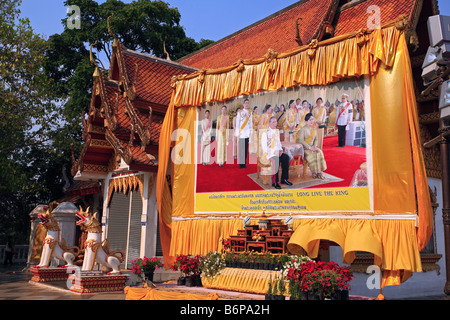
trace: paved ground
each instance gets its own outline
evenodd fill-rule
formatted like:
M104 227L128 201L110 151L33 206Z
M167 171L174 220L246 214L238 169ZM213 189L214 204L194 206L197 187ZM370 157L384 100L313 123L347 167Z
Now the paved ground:
M1 265L0 268L0 300L125 300L125 293L86 294L81 295L70 291L61 284L58 286L52 285L28 283L32 276L30 272L24 269L25 267L20 265L6 266Z
M20 265L9 266L7 267L0 265L0 300L88 300L125 300L125 293L119 293L78 294L70 291L65 287L64 283L54 284L37 284L28 282L32 276L30 272L26 270L24 266ZM223 296L229 299L258 300L264 298L260 295L249 295L248 297L238 293L224 292L219 296ZM426 296L424 297L412 298L406 300L442 300L442 296ZM203 288L192 289L195 290L208 290ZM169 290L175 290L168 285ZM184 290L189 290L185 288ZM197 292L201 294L202 292Z

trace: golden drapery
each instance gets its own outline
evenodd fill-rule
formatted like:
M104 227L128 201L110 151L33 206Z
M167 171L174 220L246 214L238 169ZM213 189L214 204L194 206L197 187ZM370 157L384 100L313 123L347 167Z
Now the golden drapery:
M124 292L126 295L126 300L219 300L217 293L211 293L207 295L195 294L191 293L175 292L153 289L146 286L142 288L138 287L130 287L128 286L124 288Z
M431 234L431 206L420 141L415 98L409 57L403 31L393 23L380 29L363 30L317 43L315 40L309 45L281 54L269 50L265 57L259 59L240 61L230 67L213 70L202 70L191 75L179 76L172 84L174 90L162 129L160 141L157 198L161 220L169 222L161 228L168 231L166 239L161 232L164 255L189 254L199 254L220 248L220 241L214 238L226 235L220 228L232 224L233 219L227 221L209 217L200 217L194 215L195 166L191 164L175 165L173 183L173 211L161 211L166 170L171 157L170 147L181 142L177 138L171 139L172 131L179 128L193 129L186 119L195 119L195 109L207 102L222 101L241 95L302 85L326 85L348 78L367 76L370 80L373 164L375 168L373 183L373 203L374 214L387 215L387 219L339 219L329 218L296 220L296 230L288 246L294 251L303 247L311 257L316 255L320 238L330 240L342 245L344 262L352 262L355 250L371 252L376 258L376 262L395 277L394 271L421 272L419 251L426 245ZM414 220L389 218L392 214L399 215L403 214L418 215L418 226ZM172 217L178 217L182 220L171 221ZM185 116L180 119L180 112Z
M267 293L269 282L281 277L281 271L261 270L257 272L251 269L229 268L223 268L220 273L213 278L208 278L202 277L202 283L205 288L214 289L236 291L248 293L261 294ZM288 283L286 283L286 292L288 292Z

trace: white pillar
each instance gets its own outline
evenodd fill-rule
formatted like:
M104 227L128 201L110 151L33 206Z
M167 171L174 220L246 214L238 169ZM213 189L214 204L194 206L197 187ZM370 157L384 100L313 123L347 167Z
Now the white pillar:
M75 245L76 221L75 212L77 211L77 207L73 203L69 202L63 202L54 209L52 213L55 217L58 223L61 230L60 235L60 241L61 243L64 238L68 247Z

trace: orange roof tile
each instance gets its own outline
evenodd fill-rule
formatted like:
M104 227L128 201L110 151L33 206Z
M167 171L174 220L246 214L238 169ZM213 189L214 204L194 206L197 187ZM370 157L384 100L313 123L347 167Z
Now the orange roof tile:
M135 85L137 98L147 102L165 106L169 105L172 92L172 89L170 85L172 76L191 73L197 71L196 69L171 61L136 52L123 47L122 50L129 81L133 83L136 72L136 64L137 66L138 74Z
M395 20L404 14L410 19L416 8L417 0L367 0L362 2L351 5L344 6L342 10L337 10L333 24L335 27L335 31L334 35L337 36L351 32L360 30L362 28L374 28L372 27L374 16L374 10L369 6L377 6L380 10L380 26Z
M372 10L367 11L369 7L373 5L380 8L380 26L395 20L405 14L411 22L417 20L416 12L420 10L422 1L418 0L356 0L338 7L339 1L325 0L304 0L290 6L248 27L210 45L198 51L179 59L178 62L200 69L213 69L232 65L240 59L251 59L263 57L270 48L280 53L285 52L300 46L295 40L296 36L295 23L297 16L302 18L299 24L300 37L303 45L307 43L314 38L320 39L325 25L330 23L334 28L334 37L365 28L370 28L366 22L373 16Z
M299 33L302 44L306 44L320 33L324 22L331 22L332 17L338 2L334 0L305 0L296 3L287 8L236 33L214 43L200 50L178 60L180 63L200 69L202 68L213 69L231 65L241 59L252 59L264 56L268 49L272 49L280 53L284 52L299 46L296 40L296 24L297 18L302 18L299 23Z

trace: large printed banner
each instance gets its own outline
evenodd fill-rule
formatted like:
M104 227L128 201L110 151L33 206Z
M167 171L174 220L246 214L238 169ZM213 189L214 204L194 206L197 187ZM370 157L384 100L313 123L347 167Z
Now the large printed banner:
M202 215L214 214L263 213L295 214L373 212L373 175L370 114L370 93L368 80L343 81L327 86L304 86L273 92L265 92L236 98L230 101L205 105L197 110L196 135L195 214ZM272 159L263 153L270 153L271 146L267 139L269 131L276 132L276 143L279 148ZM274 167L279 168L278 177L274 176Z

